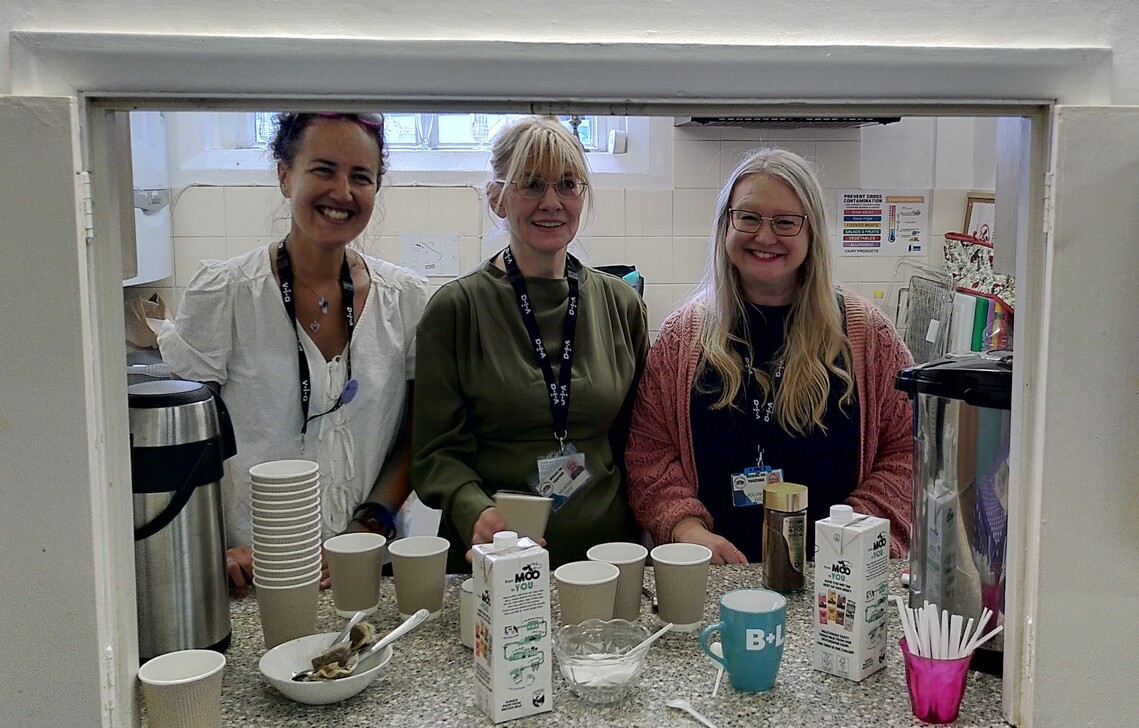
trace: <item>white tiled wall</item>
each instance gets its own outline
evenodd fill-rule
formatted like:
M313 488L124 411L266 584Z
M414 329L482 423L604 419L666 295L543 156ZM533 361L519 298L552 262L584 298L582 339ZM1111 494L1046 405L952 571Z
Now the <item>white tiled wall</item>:
M574 250L593 264L635 263L646 279L645 295L652 330L689 294L703 267L713 204L723 179L748 150L761 146L779 146L797 152L815 163L828 201L835 200L838 189L860 187L863 147L860 129L797 129L777 131L734 128L675 128L673 148L674 188L669 189L607 189L601 179L595 188L595 213L585 221ZM173 209L174 275L149 287L127 290L127 296L159 291L174 312L199 260L233 256L282 237L288 229L288 209L276 185L268 186L192 186L176 192ZM487 211L481 188L470 186L429 186L383 187L374 219L360 242L367 252L398 263L400 233L458 233L460 237L460 271L468 270L504 243L495 217ZM897 258L835 259L835 278L870 298L875 289L887 290ZM967 190L934 190L932 199L930 236L931 262L940 263L940 233L960 228ZM432 281L440 286L446 279Z

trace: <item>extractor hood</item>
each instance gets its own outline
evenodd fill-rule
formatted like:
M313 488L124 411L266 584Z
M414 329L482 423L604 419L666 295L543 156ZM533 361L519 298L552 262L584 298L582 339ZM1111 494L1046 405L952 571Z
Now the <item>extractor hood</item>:
M807 128L849 128L876 125L882 125L900 121L900 117L836 116L718 116L714 117L675 117L674 126L681 127L731 127L784 129Z

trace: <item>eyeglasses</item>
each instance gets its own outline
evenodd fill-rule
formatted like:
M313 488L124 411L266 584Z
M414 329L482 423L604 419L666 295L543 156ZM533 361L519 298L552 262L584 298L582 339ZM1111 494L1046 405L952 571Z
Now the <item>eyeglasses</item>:
M739 232L755 234L761 230L765 221L770 221L771 227L776 236L789 237L797 235L802 229L806 219L807 215L785 214L776 215L766 218L749 210L737 209L733 208L728 210L732 225Z
M554 182L550 182L540 177L532 177L521 181L513 182L499 179L494 181L501 184L510 184L514 186L521 197L529 199L538 199L544 197L548 188L552 185L558 198L569 199L581 197L587 185L585 181L571 177L563 178Z

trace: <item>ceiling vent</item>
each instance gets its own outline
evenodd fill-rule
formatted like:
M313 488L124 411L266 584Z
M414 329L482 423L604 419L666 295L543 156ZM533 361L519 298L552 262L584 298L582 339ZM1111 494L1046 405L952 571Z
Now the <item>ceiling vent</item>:
M833 128L851 128L875 125L882 125L900 121L900 117L836 116L797 117L793 116L721 116L719 117L676 117L673 125L679 127L736 127L766 129Z

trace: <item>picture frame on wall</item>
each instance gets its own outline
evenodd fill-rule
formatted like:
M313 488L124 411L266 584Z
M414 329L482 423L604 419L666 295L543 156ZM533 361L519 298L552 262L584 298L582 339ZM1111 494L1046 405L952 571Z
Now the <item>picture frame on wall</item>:
M962 232L987 243L992 243L994 238L995 204L995 192L971 191L968 195Z

